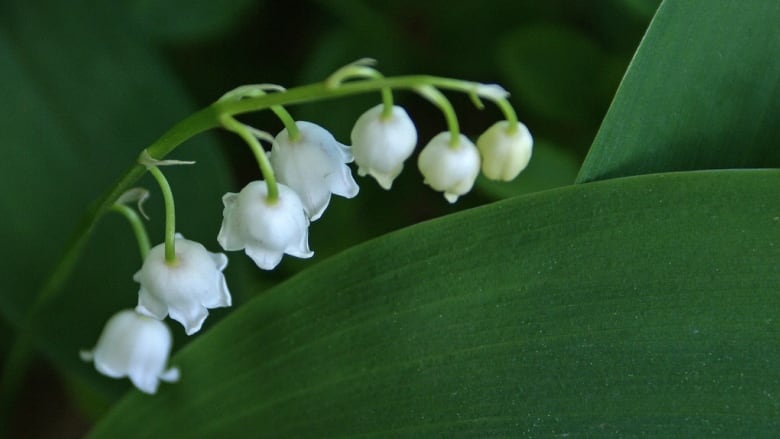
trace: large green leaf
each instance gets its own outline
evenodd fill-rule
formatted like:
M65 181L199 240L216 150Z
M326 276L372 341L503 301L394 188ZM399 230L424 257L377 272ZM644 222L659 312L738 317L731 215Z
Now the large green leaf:
M181 351L171 362L182 367L182 380L152 397L133 391L94 429L93 438L150 437L402 437L601 435L675 437L700 437L714 433L730 437L771 436L780 427L779 308L780 211L775 197L780 172L766 170L660 174L576 186L515 198L408 228L354 248L321 263L246 304Z
M780 35L776 28L780 22L780 1L733 1L719 0L714 2L692 1L666 1L660 7L623 80L578 177L578 182L583 182L621 176L667 171L743 167L780 167L780 124L776 123L780 118Z

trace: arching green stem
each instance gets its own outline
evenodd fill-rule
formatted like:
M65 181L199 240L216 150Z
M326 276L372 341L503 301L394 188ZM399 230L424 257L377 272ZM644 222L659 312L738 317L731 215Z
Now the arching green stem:
M441 89L471 94L497 102L507 97L508 93L499 86L436 76L416 75L389 77L369 77L360 81L340 82L352 73L327 81L283 90L278 86L265 87L279 92L234 99L236 94L227 93L228 98L219 101L177 123L145 149L150 156L162 159L187 140L198 134L221 125L225 116L232 116L271 108L276 105L286 106L379 91L400 89L415 90L427 85ZM100 218L109 211L118 198L138 181L148 169L145 165L134 163L87 211L73 233L58 262L40 287L33 302L18 325L18 334L7 354L0 382L0 433L2 429L4 408L11 404L13 396L18 390L22 374L34 344L36 321L42 317L46 305L61 292L89 238ZM259 87L239 87L237 95L242 96L245 90ZM269 192L272 184L269 180Z
M372 67L377 62L369 58L364 58L339 69L326 79L325 85L330 88L336 88L341 86L344 81L351 79L365 79L369 78L380 79L385 77L380 72ZM391 117L394 103L393 101L392 88L388 87L382 87L381 92L383 105L382 118L386 119Z
M149 166L149 173L155 178L161 190L164 199L165 209L165 261L169 264L173 264L176 262L175 241L175 206L172 192L169 183L163 174L157 166Z

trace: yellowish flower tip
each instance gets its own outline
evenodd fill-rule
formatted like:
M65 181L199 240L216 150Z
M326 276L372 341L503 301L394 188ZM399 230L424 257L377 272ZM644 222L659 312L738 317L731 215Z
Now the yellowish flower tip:
M486 130L477 140L477 146L482 157L482 172L489 179L501 181L510 181L517 177L527 166L532 156L533 138L525 125L518 122L517 129L512 130L508 121L499 121Z
M478 84L475 89L475 93L479 96L496 101L501 99L505 99L509 97L509 92L501 86L497 84Z

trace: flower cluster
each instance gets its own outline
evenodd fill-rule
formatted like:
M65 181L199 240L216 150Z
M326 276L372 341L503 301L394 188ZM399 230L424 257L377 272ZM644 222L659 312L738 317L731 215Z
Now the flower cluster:
M257 160L263 179L251 182L237 193L223 195L223 220L216 240L225 251L244 251L260 269L272 270L281 262L284 254L300 258L313 257L308 241L309 225L323 216L333 195L349 198L355 197L359 191L348 164L354 161L360 176L371 175L382 188L389 190L416 148L418 137L414 122L403 108L393 104L390 89L385 85L382 91L383 102L369 109L357 119L351 132L351 145L343 145L326 129L311 122L297 121L280 105L269 106L285 125L276 137L237 121L231 113L221 113L219 120L224 128L237 134L247 143ZM162 321L168 316L182 325L188 336L200 331L210 309L231 306L231 296L223 272L229 262L225 254L209 252L203 245L175 233L173 197L170 188L158 167L189 162L155 160L145 151L139 160L159 183L166 205L166 241L150 249L145 235L138 237L144 262L133 278L140 285L136 309L121 311L109 320L94 350L81 353L85 360L93 361L97 370L111 377L127 377L142 391L154 394L160 380L172 382L179 378L178 368L165 370L171 346L171 332ZM527 128L518 121L506 99L506 92L498 86L437 79L411 77L409 87L436 104L444 113L449 129L434 136L419 152L417 164L425 184L438 191L451 203L471 190L481 169L486 178L507 181L513 179L526 167L531 157L533 140ZM507 118L488 128L474 143L459 131L457 118L449 102L437 88L436 84L469 93L480 107L482 97L496 102ZM382 77L364 64L355 64L337 71L324 83L334 90L347 78ZM279 85L243 86L226 94L218 103L263 97L267 91L285 92ZM132 222L139 221L127 206L114 206ZM269 152L259 141L271 143ZM144 230L142 225L134 224L134 230Z
M360 176L371 175L383 189L389 189L416 147L417 131L405 109L394 105L386 112L382 103L361 114L351 132L352 147L341 144L324 128L311 122L297 121L298 137L293 140L287 128L275 136L268 157L278 183L278 196L269 197L268 181L252 181L238 193L228 193L223 198L225 216L217 239L225 251L244 250L260 269L271 270L279 264L284 254L306 259L313 255L308 244L308 225L323 215L332 195L351 198L357 195L359 189L347 165L354 160ZM422 149L417 163L426 184L443 193L446 200L452 203L472 189L481 168L487 178L506 181L513 179L527 166L532 151L532 139L525 125L518 123L514 126L505 120L493 125L474 143L461 133L453 138L450 132L439 133Z
M93 361L96 369L109 377L118 378L128 376L137 388L146 393L155 393L158 386L158 380L173 382L178 381L179 373L176 367L164 372L171 346L171 332L162 321L167 315L181 323L189 336L199 331L208 314L208 309L231 306L231 296L222 272L227 265L227 257L221 253L210 253L201 244L176 235L176 258L174 262L165 261L164 244L157 245L149 251L141 268L132 278L140 284L137 307L133 310L124 310L113 316L107 323L93 351L82 351L81 357L86 361Z

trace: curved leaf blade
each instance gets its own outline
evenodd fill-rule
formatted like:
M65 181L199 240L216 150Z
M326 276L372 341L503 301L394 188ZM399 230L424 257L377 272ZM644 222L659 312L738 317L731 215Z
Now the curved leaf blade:
M776 31L780 18L780 3L771 1L732 2L696 2L668 0L661 5L623 80L579 174L578 183L616 177L661 172L704 169L780 167L780 150L776 146L780 135L780 86L780 34Z
M770 436L780 427L778 333L780 230L774 190L780 178L776 171L726 171L652 175L570 187L513 199L421 224L361 245L317 265L251 301L184 348L172 361L183 369L183 382L166 386L153 398L133 391L93 431L92 438L140 437L240 436L250 432L257 437L373 437L478 435L485 436L580 434L691 436L715 433L733 437Z

